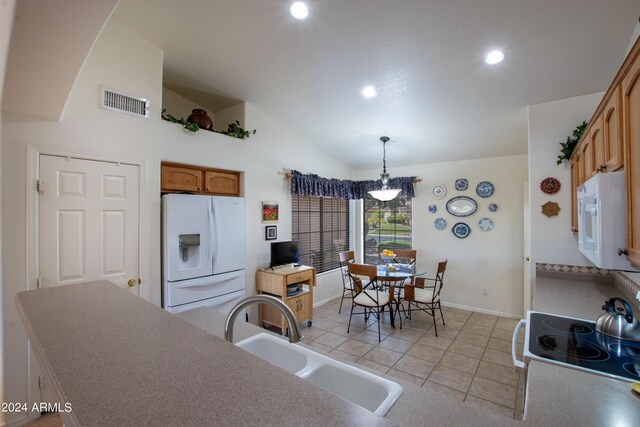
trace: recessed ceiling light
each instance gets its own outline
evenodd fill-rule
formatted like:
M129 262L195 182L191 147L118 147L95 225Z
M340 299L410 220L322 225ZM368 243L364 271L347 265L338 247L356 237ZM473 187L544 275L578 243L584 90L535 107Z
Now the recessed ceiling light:
M300 1L297 1L292 4L290 8L290 12L295 18L300 19L306 19L309 13L306 4Z
M498 50L495 50L488 53L485 58L485 62L488 64L493 65L502 62L505 56L503 52Z
M362 91L362 95L367 98L372 98L376 96L377 94L375 87L371 86L366 86Z

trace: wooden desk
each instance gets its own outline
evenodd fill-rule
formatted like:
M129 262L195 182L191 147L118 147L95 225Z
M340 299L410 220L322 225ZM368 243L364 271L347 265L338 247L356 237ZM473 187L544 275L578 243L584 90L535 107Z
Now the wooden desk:
M307 321L308 326L312 326L313 312L313 288L316 283L316 273L314 267L304 266L298 267L286 267L273 270L269 268L259 269L256 273L256 290L261 294L267 294L279 298L290 307L299 322ZM260 317L260 323L279 327L284 335L287 331L287 322L278 310L273 307L261 303L259 307ZM298 292L294 295L287 296L287 285L295 285Z

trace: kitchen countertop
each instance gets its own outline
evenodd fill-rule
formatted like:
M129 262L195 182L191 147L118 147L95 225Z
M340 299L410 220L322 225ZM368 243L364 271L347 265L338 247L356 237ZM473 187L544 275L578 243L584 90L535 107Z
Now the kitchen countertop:
M124 290L105 281L20 292L16 297L16 305L41 367L54 386L59 401L72 403L72 412L61 414L66 426L179 425L351 425L374 426L392 425L388 421L280 369Z
M66 425L181 424L217 425L258 423L262 425L391 425L395 423L405 426L439 425L514 426L567 425L600 426L640 419L640 398L631 392L628 383L534 361L530 363L527 411L524 422L508 419L391 377L383 376L402 385L405 391L384 419L308 383L292 374L273 366L222 340L225 315L207 308L198 309L175 316L107 282L97 282L24 292L17 295L16 302L39 360L51 375L61 402L72 402L73 412L63 415ZM236 342L265 330L238 319L233 332Z

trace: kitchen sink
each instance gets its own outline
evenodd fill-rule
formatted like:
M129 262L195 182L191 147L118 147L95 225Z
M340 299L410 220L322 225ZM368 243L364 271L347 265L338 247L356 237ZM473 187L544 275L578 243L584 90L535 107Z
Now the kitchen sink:
M237 346L311 383L358 405L380 416L384 416L397 400L403 391L402 387L398 384L355 367L320 354L299 345L289 343L283 339L267 333L261 333L237 343Z

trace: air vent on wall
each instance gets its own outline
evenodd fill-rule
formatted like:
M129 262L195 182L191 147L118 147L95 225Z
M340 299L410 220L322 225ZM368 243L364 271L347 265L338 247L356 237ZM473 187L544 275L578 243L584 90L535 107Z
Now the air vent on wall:
M125 113L137 116L148 117L149 113L149 101L144 98L134 97L120 93L118 93L106 87L101 87L100 107L104 109Z

